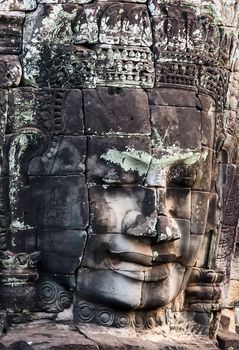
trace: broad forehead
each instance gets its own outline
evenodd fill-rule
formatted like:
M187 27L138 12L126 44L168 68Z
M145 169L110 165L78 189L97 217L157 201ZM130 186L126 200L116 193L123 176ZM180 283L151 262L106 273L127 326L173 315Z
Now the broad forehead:
M106 143L112 147L117 143L120 148L127 146L132 149L149 153L152 146L157 150L177 148L185 151L192 149L201 151L203 147L213 148L213 140L215 120L213 99L203 94L198 96L194 90L165 88L143 89L104 87L92 89L45 89L19 88L9 91L10 107L9 132L14 132L18 129L28 126L38 127L49 134L54 134L57 126L59 134L89 136L89 145L97 145L99 152L103 151Z

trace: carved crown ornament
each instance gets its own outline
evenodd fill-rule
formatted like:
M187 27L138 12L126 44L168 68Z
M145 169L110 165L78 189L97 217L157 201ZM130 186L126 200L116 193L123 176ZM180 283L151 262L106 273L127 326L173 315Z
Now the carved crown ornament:
M238 1L172 0L30 0L7 0L8 4L0 0L0 21L7 30L7 40L0 32L0 157L2 168L0 182L0 313L11 317L12 323L47 319L72 323L76 327L108 327L127 328L123 331L152 334L157 327L162 337L183 334L216 337L222 309L226 307L237 236L239 205L238 155L237 150L239 119ZM7 25L11 19L15 26Z
M213 2L210 6L203 1L197 1L195 6L186 1L175 2L150 0L148 4L143 4L99 1L84 5L67 13L68 25L64 24L64 5L48 6L51 17L58 23L57 30L53 28L46 28L43 23L33 23L33 30L25 30L22 60L25 72L25 81L36 86L66 87L94 87L103 85L110 86L151 88L165 85L170 86L195 88L209 93L217 100L217 109L221 110L225 102L230 69L232 65L231 59L237 49L237 38L233 27L222 25L217 19L222 14L228 18L232 16L231 12L236 10L237 5L233 3L216 6L217 12L213 10ZM30 38L35 42L34 59L29 44ZM42 33L49 35L47 40L42 39ZM33 19L29 15L29 26ZM44 13L40 6L38 11ZM44 58L39 65L40 57Z

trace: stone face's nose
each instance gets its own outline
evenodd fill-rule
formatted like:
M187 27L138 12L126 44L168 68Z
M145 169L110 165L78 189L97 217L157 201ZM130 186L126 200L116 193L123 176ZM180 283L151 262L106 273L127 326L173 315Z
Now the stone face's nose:
M122 231L128 235L135 236L140 236L153 237L157 236L156 226L157 224L157 216L156 212L151 215L152 216L147 217L143 216L141 212L136 210L134 211L132 210L127 213L124 218L122 222Z
M157 243L168 241L173 241L181 238L181 233L177 223L174 219L168 216L162 215L159 216L155 213L147 218L143 217L141 213L137 211L130 211L124 218L122 225L122 231L126 234L131 236L146 237L152 237L156 238Z
M158 217L156 226L157 238L157 242L170 241L176 240L181 238L181 233L179 228L175 220L172 218L168 216L164 216L162 215Z

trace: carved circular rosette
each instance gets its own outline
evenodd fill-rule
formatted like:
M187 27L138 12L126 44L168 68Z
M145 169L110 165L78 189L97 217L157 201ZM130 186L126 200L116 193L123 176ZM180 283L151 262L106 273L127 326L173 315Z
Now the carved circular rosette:
M57 298L57 286L49 281L44 281L46 282L42 282L39 287L39 296L41 301L47 304L51 304L55 302Z
M96 323L103 326L111 326L114 322L114 312L112 310L104 308L97 310L96 315Z
M89 323L93 321L95 314L95 308L93 304L83 301L78 304L79 305L74 305L74 320L77 322Z
M146 317L146 322L145 327L151 329L155 327L156 325L156 318L154 314L148 314Z
M135 315L134 324L135 328L141 329L139 328L145 328L145 315L142 313L136 313Z
M129 315L125 313L120 313L116 315L115 320L115 326L119 328L124 328L129 327L131 323L131 319Z
M65 308L69 308L72 303L72 295L70 292L63 290L63 288L57 284L51 281L43 281L39 286L39 300L40 298L41 305L46 311L57 312L63 311Z
M63 310L70 307L72 303L72 296L70 292L64 291L60 291L57 296L56 305L57 309L62 310Z

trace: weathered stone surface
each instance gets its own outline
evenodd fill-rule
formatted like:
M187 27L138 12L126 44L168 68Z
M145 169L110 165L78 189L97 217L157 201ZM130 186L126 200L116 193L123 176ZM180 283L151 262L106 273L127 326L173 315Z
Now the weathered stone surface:
M59 176L53 177L49 176L35 177L31 177L30 182L30 189L22 189L22 201L24 198L24 206L18 209L20 211L24 211L25 224L33 227L37 226L41 228L82 229L88 224L88 204L87 193L84 176L80 175L78 176Z
M86 137L82 136L60 136L57 143L56 149L51 157L43 156L35 158L30 162L28 170L29 175L74 175L78 174L83 173L85 169L86 151ZM45 151L46 155L49 155L48 151ZM48 150L51 151L51 148Z
M21 49L22 40L22 27L24 19L24 14L19 12L2 12L1 9L1 4L0 7L0 29L1 27L0 34L0 53L3 54L14 54L19 53Z
M8 113L8 121L7 132L16 132L18 129L26 127L36 127L46 134L53 134L57 135L61 134L72 135L82 135L84 130L83 121L82 98L81 91L73 89L72 90L60 89L48 89L19 88L10 90L9 97L9 103L10 107ZM55 147L58 140L53 139L52 141Z
M200 113L196 110L192 108L183 107L151 106L152 127L156 129L162 142L164 146L170 146L175 145L184 148L197 148L201 146L201 117ZM189 124L192 128L188 129Z
M190 219L191 217L191 193L190 189L178 188L174 188L162 189L162 188L157 190L158 192L158 201L159 205L158 209L159 213L167 215L168 214L173 217L175 218Z
M233 306L238 305L239 301L239 296L238 292L239 284L239 280L237 280L231 279L229 286L228 297L228 304ZM233 271L233 268L232 269Z
M239 336L236 334L232 332L226 331L221 331L218 335L217 339L219 344L219 348L223 350L226 349L230 349L230 347L236 350L238 350L239 348Z
M152 51L147 47L141 47L125 46L102 44L96 46L95 53L96 51L96 73L97 77L96 82L99 86L129 87L142 88L153 88L154 84L154 68Z
M93 348L108 349L210 349L205 336L215 337L219 324L222 296L224 307L236 308L238 300L233 287L237 285L237 276L228 292L232 259L237 241L238 207L238 110L239 73L237 38L238 9L234 0L214 1L188 0L176 2L171 0L128 1L49 0L9 2L0 3L0 20L4 34L0 36L0 74L2 69L0 100L0 158L4 153L2 177L0 183L0 281L0 308L10 314L12 322L53 319L64 322L77 321L82 336L82 323L95 323L101 326L125 328L122 332L90 329L89 339L94 339ZM56 344L46 329L48 341L36 341L31 348L85 348L89 345L62 341ZM212 266L223 271L227 277L223 283L223 273L206 269ZM18 56L19 52L24 74L22 80ZM235 318L233 308L229 318ZM62 327L62 333L72 331Z
M8 235L8 247L12 249L13 252L18 252L16 253L25 252L30 253L36 251L37 245L37 235L35 230L33 229L20 229L18 230L9 230Z
M18 56L10 55L1 55L0 58L0 88L4 88L15 87L19 85L21 79L22 73L21 65Z
M130 235L132 229L132 235L143 235L148 236L154 235L156 220L156 191L153 189L148 189L141 186L129 186L125 187L113 186L95 186L90 189L89 195L90 205L91 229L93 233L127 233ZM138 225L145 228L139 233L133 233Z
M198 165L197 172L196 180L193 185L193 189L203 191L210 192L211 188L212 175L212 159L214 155L214 151L211 149L204 147L203 146L202 151L203 155Z
M204 192L192 191L191 222L191 233L194 234L200 234L204 235L206 227L208 210L209 203L210 193Z
M29 349L39 350L43 348L47 350L60 349L64 350L69 348L75 350L79 349L96 350L100 349L105 350L110 350L117 349L122 350L131 349L144 350L148 349L157 350L204 350L206 345L208 350L217 349L213 342L199 338L193 339L189 338L183 339L176 339L176 335L172 340L166 339L159 332L150 330L139 335L133 329L112 330L95 326L80 325L76 327L69 325L64 325L60 323L49 322L45 325L36 321L32 323L27 322L24 326L10 327L8 334L1 339L1 346L6 346L6 349L17 349L13 347L17 342L19 347L20 340L22 344L28 344ZM108 341L109 337L111 340L110 344ZM153 335L153 339L149 339Z
M107 88L97 88L96 90L88 89L83 91L84 99L84 108L85 114L86 132L89 134L109 134L118 133L125 134L144 134L149 135L151 131L147 94L143 90L133 89Z
M16 312L21 312L25 310L37 311L37 294L36 289L34 286L26 285L16 285L15 284L14 289L12 285L3 286L2 284L1 288L0 293L1 300L0 298L0 305L2 310L7 302L9 308L10 308Z
M60 253L66 256L72 256L81 257L83 253L84 248L87 236L85 231L79 231L67 230L63 231L45 230L39 230L37 235L38 237L38 250L47 252ZM64 243L65 240L65 245Z
M179 89L169 88L165 88L161 87L163 88L152 89L154 90L148 90L149 104L153 106L155 105L158 106L169 106L184 107L188 107L195 108L197 103L196 99L196 95L194 91Z
M145 5L128 3L128 4L121 3L115 4L116 3L110 4L110 2L104 11L100 19L99 30L99 42L103 44L113 44L129 46L146 46L150 47L152 44L152 39L151 26L150 21L149 14ZM109 24L107 18L111 17L112 20Z
M23 79L25 84L46 87L44 86L59 87L81 87L85 85L89 86L94 85L93 62L89 61L94 57L94 52L85 48L78 48L72 45L72 37L71 22L77 14L78 6L73 4L66 5L48 4L40 4L36 11L26 16L25 28L23 42L23 55L22 59L23 69ZM29 43L34 40L34 48Z
M35 0L18 0L17 2L14 0L7 0L3 2L1 2L0 7L0 11L30 11L36 9L37 5L37 1Z
M41 254L41 265L44 266L44 270L48 273L53 274L63 274L65 275L74 274L76 270L80 267L80 261L81 261L80 257L72 256L70 256L67 254L58 253L46 252L43 251Z
M103 136L101 137L89 137L88 142L87 167L87 179L91 182L114 184L119 184L142 183L147 173L151 158L150 154L151 152L151 142L149 137L137 137L133 136L119 137L114 136L110 137Z

